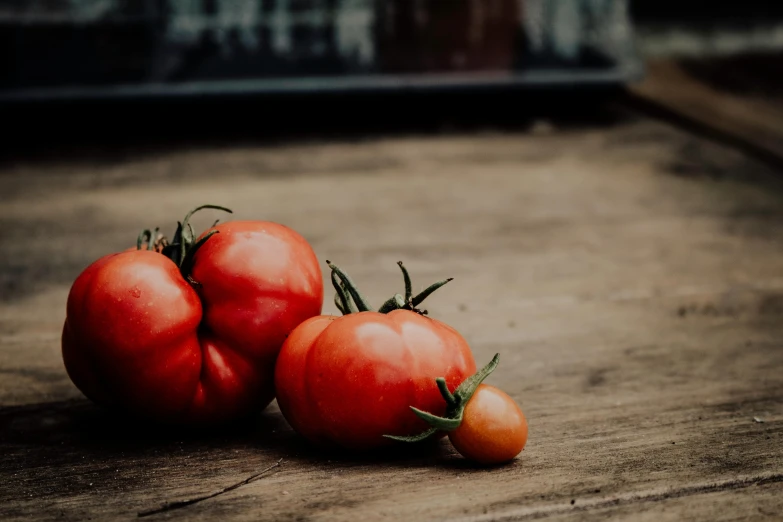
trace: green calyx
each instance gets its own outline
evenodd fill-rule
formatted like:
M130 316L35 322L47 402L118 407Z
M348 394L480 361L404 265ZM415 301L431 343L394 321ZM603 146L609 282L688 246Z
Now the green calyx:
M412 285L410 276L402 261L398 261L397 263L403 274L405 289L405 295L396 294L388 300L379 308L379 312L384 313L397 309L404 309L418 312L426 316L427 310L418 311L417 306L420 304L431 294L449 282L454 278L448 278L444 280L434 283L414 296L412 294Z
M406 436L384 435L384 437L403 442L418 442L426 439L440 431L452 431L459 427L462 421L464 409L481 383L495 370L499 363L499 354L496 354L488 364L460 384L453 393L449 391L445 380L442 376L435 379L436 384L447 405L446 414L442 417L436 416L411 406L411 410L420 418L432 426L427 430L415 436Z
M349 276L341 269L327 260L327 263L331 270L331 280L336 292L334 299L335 305L343 315L362 311L375 311L364 296L360 292ZM412 285L410 275L401 260L398 264L403 274L405 289L405 295L397 294L383 303L377 311L381 313L388 313L394 310L408 310L424 315L428 314L426 310L421 310L417 308L427 297L454 278L450 278L434 283L414 296L412 292Z
M198 240L190 223L191 217L197 212L204 209L213 209L233 213L230 209L215 205L202 205L188 212L182 222L179 223L171 242L159 233L159 228L155 228L154 232L147 229L143 230L138 237L137 244L137 250L150 250L158 252L169 258L180 267L181 272L185 278L193 282L189 275L192 269L195 253L205 244L207 240L220 231L214 230ZM218 225L217 219L212 226Z

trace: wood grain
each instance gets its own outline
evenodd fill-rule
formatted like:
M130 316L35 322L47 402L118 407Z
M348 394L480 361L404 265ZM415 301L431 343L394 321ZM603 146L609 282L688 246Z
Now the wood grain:
M208 500L148 519L323 520L593 520L778 519L783 512L783 190L766 167L742 154L647 120L633 120L616 126L545 134L507 133L369 140L365 142L171 151L117 162L19 163L0 171L0 231L3 247L0 268L0 510L1 519L130 519L140 512L223 489L283 459L281 466L258 480ZM456 279L427 302L429 311L463 331L480 363L501 352L501 364L490 380L519 401L530 422L530 443L517 461L499 468L475 468L464 462L445 441L412 451L407 449L360 456L314 451L293 434L274 405L255 418L224 431L165 430L101 411L82 398L65 376L59 353L59 335L69 283L94 258L132 243L139 228L172 223L192 206L206 202L232 206L238 218L261 217L286 223L308 237L320 258L339 262L377 303L403 285L395 261L404 259L418 288L447 275Z
M783 91L775 73L780 69L783 58L778 54L759 57L728 58L714 63L709 61L679 62L663 59L650 61L647 65L647 75L644 81L631 87L630 91L640 99L669 113L669 117L677 118L683 123L694 126L707 133L712 137L732 141L733 145L742 147L774 163L779 169L783 162Z

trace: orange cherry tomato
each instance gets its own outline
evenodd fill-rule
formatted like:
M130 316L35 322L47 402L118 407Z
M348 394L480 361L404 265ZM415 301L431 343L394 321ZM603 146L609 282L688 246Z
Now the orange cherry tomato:
M482 464L497 464L510 461L522 451L528 439L528 426L525 416L513 399L503 391L491 385L481 384L465 407L461 425L449 433L449 439L460 454L469 459Z

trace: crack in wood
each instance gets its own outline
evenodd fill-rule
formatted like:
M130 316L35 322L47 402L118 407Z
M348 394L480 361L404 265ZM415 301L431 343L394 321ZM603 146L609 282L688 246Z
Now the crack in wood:
M756 485L760 485L783 482L783 473L773 473L733 479L710 483L695 484L666 490L655 490L625 494L595 499L581 500L577 499L547 506L533 507L523 507L502 512L492 512L479 515L453 519L453 522L488 522L526 520L541 519L578 511L592 511L600 509L640 503L655 502L678 498L724 491L741 489Z
M283 459L281 457L277 462L241 481L209 494L184 500L164 504L157 508L140 511L136 515L141 518L178 509L206 500L216 497L250 483L258 479L271 470L280 466Z

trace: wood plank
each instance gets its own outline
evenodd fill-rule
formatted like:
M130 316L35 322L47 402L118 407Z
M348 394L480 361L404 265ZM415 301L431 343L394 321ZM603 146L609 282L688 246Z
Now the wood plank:
M773 72L780 70L783 58L778 54L761 57L706 61L675 61L668 59L651 60L647 65L647 74L644 81L630 87L630 91L638 100L647 103L644 109L662 109L668 112L667 118L677 119L680 123L698 127L712 137L734 141L733 145L747 148L749 152L758 154L779 166L783 161L783 92Z
M741 154L650 121L633 121L614 127L547 134L492 134L380 140L365 142L173 152L108 164L17 164L0 172L0 220L4 254L0 259L0 518L125 519L164 503L202 495L236 483L282 458L281 466L259 480L209 500L150 518L266 520L445 519L451 520L760 518L781 515L783 416L783 209L783 190L765 166ZM166 222L196 204L207 201L232 206L240 217L262 217L287 223L310 239L320 258L338 260L377 301L402 285L394 262L404 258L419 286L448 274L457 278L428 304L431 313L461 329L481 362L500 351L503 363L490 380L519 400L530 421L530 441L520 460L490 470L468 466L444 440L432 448L359 456L314 451L293 434L274 405L250 423L221 432L164 431L105 413L84 400L66 378L59 356L59 335L69 283L93 258L132 243L138 228Z
M749 520L776 520L779 516L779 497L783 489L778 481L744 481L740 479L714 484L697 485L687 490L668 489L641 494L633 494L626 497L599 498L586 501L531 509L521 508L498 515L482 516L459 519L478 522L486 520L500 521L545 518L552 520L588 520L629 519L643 521L662 521L701 520L706 519L718 521Z

